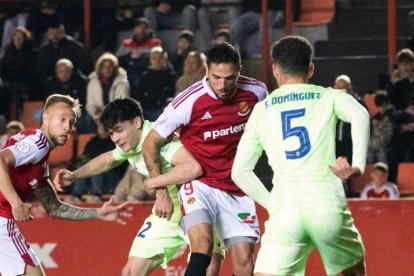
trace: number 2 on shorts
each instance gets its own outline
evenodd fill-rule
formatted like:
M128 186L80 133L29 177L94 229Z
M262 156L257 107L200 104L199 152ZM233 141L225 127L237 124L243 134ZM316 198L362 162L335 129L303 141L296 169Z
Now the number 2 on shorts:
M141 230L137 235L137 237L144 238L145 238L145 237L144 233L149 230L152 226L152 223L150 222L146 222L145 225L147 225L142 227L145 228Z

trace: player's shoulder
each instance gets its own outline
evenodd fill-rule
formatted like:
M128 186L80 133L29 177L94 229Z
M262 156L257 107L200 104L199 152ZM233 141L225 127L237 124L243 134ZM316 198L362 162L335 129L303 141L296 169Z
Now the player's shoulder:
M170 104L172 108L176 109L183 106L190 106L194 104L196 100L202 96L207 93L207 90L205 89L203 80L199 80L201 81L196 82L192 85L183 91L178 94L177 95Z
M267 96L268 92L266 85L262 82L253 78L241 75L240 74L237 84L239 88L244 90L252 92L256 94L260 100L264 99Z

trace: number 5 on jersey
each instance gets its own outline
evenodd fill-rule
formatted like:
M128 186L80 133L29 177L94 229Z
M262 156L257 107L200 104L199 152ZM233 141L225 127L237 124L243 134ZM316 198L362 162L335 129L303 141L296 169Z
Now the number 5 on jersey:
M309 137L307 129L303 126L292 127L291 124L292 120L296 118L303 117L305 114L305 109L290 110L281 112L281 116L283 139L285 140L292 137L296 137L299 139L300 145L298 149L290 151L285 151L286 159L298 159L303 157L310 152L311 146Z

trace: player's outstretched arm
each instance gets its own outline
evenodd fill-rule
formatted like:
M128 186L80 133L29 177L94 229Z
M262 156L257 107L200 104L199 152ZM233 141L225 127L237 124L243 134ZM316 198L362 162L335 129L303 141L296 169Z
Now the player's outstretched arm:
M168 172L155 177L146 179L145 184L147 191L152 194L155 193L155 189L159 188L166 187L173 184L182 184L192 180L202 175L203 171L201 166L198 162L193 156L184 146L177 150L173 157L171 161L174 166L173 169Z
M56 175L53 181L53 185L56 190L60 192L65 187L71 185L74 181L85 178L104 173L114 168L122 163L122 161L118 161L114 159L112 151L109 151L98 156L87 163L75 171L74 172L64 169L59 170Z
M123 218L132 216L127 209L128 201L115 206L113 204L115 200L113 197L99 208L80 208L60 201L56 193L51 186L47 185L36 190L35 193L38 198L41 202L49 216L57 219L76 220L86 220L99 219L107 221L114 221L120 224L126 224Z
M15 165L16 160L12 152L7 149L3 149L5 150L0 151L0 191L11 205L12 209L13 216L16 221L24 221L32 219L30 212L31 204L22 202L14 187L12 183L8 172L8 168Z

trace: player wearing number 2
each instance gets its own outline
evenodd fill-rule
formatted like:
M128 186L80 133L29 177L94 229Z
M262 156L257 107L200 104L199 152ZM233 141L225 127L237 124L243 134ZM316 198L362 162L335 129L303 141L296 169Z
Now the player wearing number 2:
M180 207L178 199L177 188L169 184L182 183L191 180L202 173L201 167L191 154L186 150L177 139L164 145L160 151L164 174L147 182L151 189L168 186L168 191L164 193L158 193L152 214L147 218L136 236L131 248L128 261L123 270L121 275L147 275L159 266L166 268L168 262L186 242L185 236L178 223L181 217ZM76 180L103 173L127 161L141 174L148 176L141 150L144 139L151 129L150 121L144 121L139 103L130 98L116 100L108 104L101 115L100 122L104 129L109 131L111 139L116 145L116 149L102 154L73 172L66 170L60 170L55 178L54 183L57 190L69 185ZM213 264L210 268L210 275L218 275L223 255L220 248L216 247ZM173 214L163 214L159 207L166 198L173 200Z
M312 62L313 48L304 37L288 36L275 43L271 51L273 61L272 70L279 87L263 101L256 106L247 124L239 145L232 172L232 178L240 188L268 210L269 216L255 268L255 275L303 275L308 256L314 247L318 248L328 275L365 275L364 257L365 253L360 234L355 227L347 204L340 178L345 179L359 175L364 171L369 132L369 116L365 109L351 96L342 91L308 84L314 70ZM338 119L351 123L352 128L353 152L352 167L344 158L338 158L335 163L335 126ZM274 173L272 192L268 192L253 172L255 165L264 149Z

